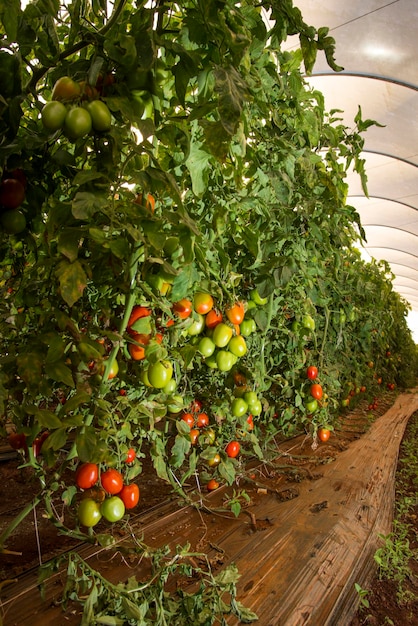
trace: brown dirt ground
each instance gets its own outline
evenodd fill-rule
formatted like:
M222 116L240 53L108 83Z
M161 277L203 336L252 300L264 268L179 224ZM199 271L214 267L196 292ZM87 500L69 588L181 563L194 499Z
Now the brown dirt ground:
M322 443L313 451L311 439L304 435L278 443L281 450L297 450L297 454L287 460L288 468L273 474L264 466L247 471L248 481L239 485L250 493L264 485L268 488L284 490L292 489L292 484L305 480L313 479L328 456L335 457L366 430L370 422L370 413L367 409L368 402L363 400L353 409L347 410L339 427L327 443ZM8 541L7 548L18 554L0 555L0 581L14 578L48 560L61 552L75 547L79 543L59 534L46 516L40 505L36 511L36 519L32 513L19 526ZM360 610L350 626L414 625L418 626L418 603L400 607L396 601L396 592L392 583L376 579L369 587L368 597L370 608ZM0 481L1 487L0 510L0 533L37 492L37 479L28 468L19 469L20 460L16 458L0 464ZM150 464L145 463L143 472L138 480L141 491L141 499L136 512L142 514L171 499L171 487L157 478ZM373 417L381 415L393 404L395 393L384 393ZM411 517L411 547L417 548L418 508ZM418 596L418 561L411 563L413 574L410 582L412 591Z

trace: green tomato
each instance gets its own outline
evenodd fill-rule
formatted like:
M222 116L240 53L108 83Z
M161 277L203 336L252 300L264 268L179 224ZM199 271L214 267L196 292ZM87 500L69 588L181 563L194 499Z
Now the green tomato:
M204 330L205 326L205 319L203 315L201 314L197 314L197 318L195 319L189 318L193 320L187 330L189 336L194 336L198 335Z
M251 292L250 296L253 302L254 302L258 305L263 305L267 303L268 299L269 298L262 298L259 294L258 290L255 287Z
M313 399L306 402L305 407L308 413L311 414L315 412L318 408L318 403L316 399Z
M168 405L168 409L170 413L175 414L176 414L183 410L184 406L184 401L182 396L178 394L174 394L170 399L170 403Z
M64 123L64 130L67 137L72 140L76 140L89 134L92 129L92 119L88 111L82 107L74 107L67 112Z
M302 316L302 326L306 329L312 331L316 330L315 329L315 321L310 315L306 314Z
M202 338L199 342L197 348L200 353L205 357L210 357L214 353L216 348L215 344L210 337L202 337Z
M152 387L159 389L163 389L172 378L173 372L173 367L170 361L166 360L162 360L152 364L148 367L147 373L149 382Z
M209 357L206 357L204 362L209 368L214 369L218 369L217 358L217 353L215 353Z
M231 411L233 416L236 417L240 417L244 415L248 410L248 405L244 398L242 398L236 397L232 402L231 407Z
M301 327L299 322L295 320L295 321L292 322L291 329L294 334L298 334L300 331L300 329Z
M118 495L114 495L104 500L100 507L100 511L103 516L107 521L112 522L116 522L122 519L125 513L125 507L124 503Z
M14 209L5 212L1 214L0 221L2 227L5 233L10 234L17 234L23 231L26 227L26 219L24 214L20 210Z
M250 407L249 406L252 415L255 416L259 416L262 412L262 404L260 400L256 400L258 401L253 402Z
M42 109L41 113L41 117L43 125L48 131L54 132L63 128L65 119L67 114L67 108L62 102L53 100L46 103Z
M241 336L246 337L250 336L253 332L255 332L257 328L256 323L254 319L250 318L251 319L244 319L240 325L240 328Z
M230 371L237 361L237 357L229 351L223 350L219 350L216 355L216 360L217 366L220 371Z
M232 327L222 322L217 324L213 332L213 336L212 337L213 341L217 347L222 348L227 346L233 335L233 331Z
M173 378L164 386L163 391L163 392L167 394L173 394L177 387L177 383L175 379Z
M247 310L255 309L257 308L257 304L252 300L249 300L247 303Z
M258 397L256 392L254 391L248 391L244 393L244 399L247 403L250 409L250 411L252 410L252 406L257 402L258 402Z
M203 431L202 436L202 443L203 443L210 446L214 443L216 438L216 434L214 430L211 428L207 428Z
M247 347L246 342L244 337L240 335L236 335L229 340L228 346L228 350L238 357L242 357L247 353Z
M104 132L110 130L111 126L111 114L108 108L105 103L100 100L94 100L87 105L87 109L91 117L93 129L100 132Z
M100 506L96 501L91 498L86 498L81 501L78 507L77 514L79 522L84 526L89 528L95 526L100 520L102 516Z

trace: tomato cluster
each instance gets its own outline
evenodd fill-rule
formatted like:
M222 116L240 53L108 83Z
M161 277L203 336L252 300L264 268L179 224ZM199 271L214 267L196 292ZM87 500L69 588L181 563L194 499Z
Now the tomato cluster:
M26 219L25 214L19 209L25 199L26 193L26 177L23 171L18 168L10 172L4 172L0 185L0 223L3 230L6 234L17 234L23 231L26 227Z
M95 88L84 83L79 83L67 76L63 76L56 81L52 93L52 99L43 106L41 113L41 117L44 128L51 133L63 130L66 137L72 141L87 136L92 130L96 132L108 132L112 124L112 116L106 104L101 100L97 99L98 93ZM86 97L91 97L95 99L85 101Z
M78 507L77 514L80 524L86 527L94 527L103 517L108 521L113 523L121 520L124 516L126 511L135 508L139 501L140 491L136 483L125 484L122 473L114 468L108 468L99 474L99 466L95 463L81 463L77 469L75 477L76 485L84 491ZM131 448L127 453L126 462L130 463L134 461L137 453Z

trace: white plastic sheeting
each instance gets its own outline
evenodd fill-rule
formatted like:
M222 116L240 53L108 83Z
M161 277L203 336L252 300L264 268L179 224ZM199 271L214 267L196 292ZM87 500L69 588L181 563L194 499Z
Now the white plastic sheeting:
M370 127L364 135L369 199L364 195L358 175L353 172L348 175L349 193L347 202L358 210L367 238L363 255L387 260L395 277L394 287L412 305L413 315L418 316L418 0L327 0L294 0L294 5L300 9L305 22L316 27L327 26L336 42L335 62L345 69L337 74L330 69L323 54L319 53L312 75L308 79L309 83L324 94L327 110L340 109L342 122L351 128L360 104L363 119L373 119L383 125ZM291 49L298 46L298 40L292 36L286 41L285 49Z

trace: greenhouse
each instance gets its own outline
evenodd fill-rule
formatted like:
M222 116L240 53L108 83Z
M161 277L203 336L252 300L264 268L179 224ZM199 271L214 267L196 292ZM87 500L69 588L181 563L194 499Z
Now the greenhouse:
M417 533L418 337L418 146L416 51L417 4L413 0L365 1L255 0L5 0L0 5L0 391L0 625L163 626L259 624L263 626L353 626L416 623L418 555Z

